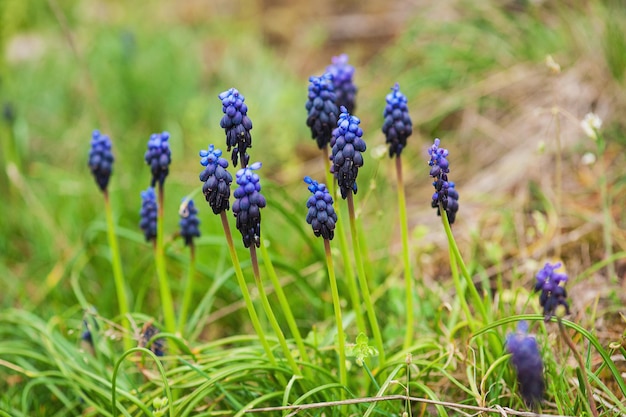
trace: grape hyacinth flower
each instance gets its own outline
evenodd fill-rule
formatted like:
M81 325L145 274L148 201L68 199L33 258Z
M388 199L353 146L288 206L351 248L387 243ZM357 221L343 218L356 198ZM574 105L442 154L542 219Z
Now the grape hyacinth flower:
M245 98L235 87L230 89L217 95L222 102L222 110L224 114L220 122L220 126L225 129L226 137L227 150L232 152L231 158L234 166L236 167L239 159L241 161L241 165L244 169L249 161L249 156L246 152L251 146L251 135L252 123L250 119L247 115L248 107L244 102Z
M407 139L412 133L412 122L408 112L407 99L400 91L398 82L390 89L393 91L386 96L386 106L384 112L384 122L382 130L386 137L386 143L389 144L389 156L392 157L395 155L400 156L401 152L406 146Z
M199 176L200 181L204 182L203 188L203 192L207 201L213 210L214 214L218 214L229 209L230 187L232 180L232 176L226 169L228 166L228 161L221 157L222 151L216 148L211 144L207 150L200 150L201 161L201 165L206 167Z
M354 116L350 115L345 107L341 107L341 113L337 124L337 128L333 131L333 137L330 143L332 147L332 154L330 158L333 163L331 167L331 171L337 179L343 199L346 199L350 192L356 194L357 190L356 179L358 175L358 170L364 163L362 154L366 149L366 143L362 140L363 130L359 127L360 119Z
M528 324L524 321L519 321L515 334L508 333L506 340L506 349L511 355L511 361L516 371L522 397L528 406L534 407L542 401L544 395L545 385L543 373L543 364L536 340L533 336L528 335Z
M157 327L150 323L146 323L142 328L140 336L138 345L143 348L147 347L151 339L160 332ZM165 348L166 350L165 341L163 338L156 338L149 347L149 348L156 356L161 357L165 355Z
M258 175L252 172L261 168L261 163L257 162L248 167L239 170L236 175L236 182L239 186L234 192L234 196L236 200L233 205L233 212L236 218L236 226L242 235L244 245L247 249L254 243L255 247L260 247L260 232L261 214L260 209L266 206L266 201L264 197L260 192L261 188L260 179Z
M169 145L170 134L168 132L164 131L165 132L152 134L148 142L148 148L145 154L145 161L150 166L152 175L151 186L154 187L158 183L162 187L169 172L169 166L171 162L171 151Z
M565 273L555 272L563 265L559 262L555 264L546 263L542 269L536 275L536 283L534 289L536 291L541 291L540 298L540 304L543 308L543 313L547 322L554 314L559 306L564 306L566 314L569 314L569 305L567 301L567 293L565 289L562 285L569 279Z
M101 134L98 130L93 130L92 135L91 148L89 154L89 167L101 191L106 192L110 177L111 176L114 159L111 148L113 147L109 136Z
M193 238L200 236L199 226L200 222L197 216L198 212L194 204L193 200L184 198L182 202L179 212L181 219L179 223L180 229L180 233L184 240L187 247L193 244Z
M447 158L449 154L448 150L443 148L439 148L440 143L440 139L436 138L432 146L427 150L430 156L429 167L431 165L430 176L434 178L433 185L436 191L432 196L432 201L431 206L437 209L437 214L440 215L440 206L445 210L450 224L453 224L459 207L458 201L459 195L454 183L448 181L449 165Z
M355 98L357 89L353 82L353 76L355 70L353 66L348 64L348 54L340 54L342 55L332 57L332 65L329 65L326 69L327 73L330 73L333 77L334 91L336 95L336 104L338 107L343 106L347 108L348 112L353 113L355 106Z
M308 212L306 218L307 223L312 226L315 236L321 236L325 239L332 240L334 236L334 231L337 220L337 215L333 206L333 199L325 184L320 184L306 175L304 182L309 185L308 189L313 195L309 197L307 204Z
M312 76L309 79L310 83L308 89L308 100L305 107L308 112L307 123L311 130L312 138L316 140L319 149L324 149L331 140L333 129L337 126L338 108L336 104L336 95L334 91L333 77L330 73L326 73L320 77Z
M141 192L142 203L142 207L140 211L140 226L144 233L146 241L154 241L157 236L157 217L158 205L156 199L156 194L153 187L150 187L146 190Z

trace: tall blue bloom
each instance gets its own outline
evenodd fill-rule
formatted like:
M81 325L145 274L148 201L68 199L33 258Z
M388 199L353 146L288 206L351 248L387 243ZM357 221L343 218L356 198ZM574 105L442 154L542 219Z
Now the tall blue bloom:
M307 123L311 130L312 138L316 140L318 145L319 149L323 149L331 141L333 129L337 126L338 110L336 100L336 95L334 91L333 77L330 73L326 73L320 77L312 76L309 79L310 83L308 89L308 100L305 106L308 112Z
M169 166L171 162L171 151L169 145L170 134L168 132L164 131L165 132L152 134L148 142L148 148L145 154L145 161L150 166L152 175L151 186L154 187L157 182L162 186L169 172Z
M541 291L540 298L540 304L543 308L543 312L547 322L555 313L558 306L564 306L566 314L569 314L569 305L567 301L567 293L565 289L562 285L568 280L568 275L555 271L563 265L559 262L554 264L546 263L542 269L536 275L535 291Z
M362 152L366 151L366 143L362 140L363 130L359 127L360 119L349 114L346 108L342 107L340 116L337 124L337 128L333 131L333 137L330 143L332 147L332 154L330 158L332 162L331 171L337 179L343 199L346 199L350 191L356 194L357 190L356 180L358 173L358 168L362 167L364 162Z
M157 217L158 205L156 199L156 195L153 187L151 187L146 190L141 192L142 204L140 212L140 226L144 233L146 241L155 241L157 234Z
M304 182L309 185L308 189L312 194L307 201L308 212L306 218L307 223L311 225L314 233L317 237L321 236L325 239L332 240L334 236L334 231L337 220L337 215L333 206L333 199L325 184L320 184L306 175Z
M248 107L244 102L245 98L235 87L230 89L217 95L222 102L222 108L224 115L221 120L219 125L226 131L226 138L227 150L232 152L231 158L234 166L236 167L239 159L242 167L246 167L249 161L249 156L246 150L251 147L251 135L252 123L250 119L247 115Z
M395 155L400 156L401 152L406 146L407 139L412 133L412 122L408 111L407 102L407 98L400 91L398 82L396 83L391 92L386 97L386 106L384 112L384 122L382 130L386 137L386 143L389 144L389 156L392 157Z
M232 176L226 169L228 166L228 161L221 157L222 151L216 148L211 144L207 150L201 150L199 154L201 157L200 164L206 167L199 176L200 181L204 182L203 188L203 192L207 201L216 215L221 212L229 209L230 187L232 180Z
M242 235L244 246L247 248L254 244L260 248L260 232L261 214L260 209L266 206L266 201L263 195L260 193L261 189L260 178L254 171L261 167L261 163L257 162L244 169L240 169L236 174L236 182L239 186L234 192L235 201L233 205L233 212L236 218L236 226Z
M528 406L534 407L542 401L545 389L545 385L543 371L543 364L536 340L533 336L528 335L528 323L521 320L518 324L516 333L507 335L506 342L506 349L511 355L511 361L516 371L522 397Z
M200 221L197 216L198 212L194 204L193 200L184 198L180 207L179 214L181 218L179 223L180 227L180 233L184 240L187 247L193 243L193 238L201 236L199 228Z
M355 101L357 89L353 82L353 77L355 70L353 66L348 64L348 54L340 54L342 55L332 57L332 65L329 65L326 69L327 73L330 73L333 77L334 91L336 95L336 105L340 107L343 106L347 108L348 112L353 113L355 108Z
M114 159L112 152L112 145L109 136L101 134L97 129L92 132L91 148L89 154L89 167L101 191L105 192L107 188L112 171Z
M433 184L435 191L432 197L431 207L437 208L437 214L441 216L440 209L440 204L446 212L450 224L453 224L459 207L458 201L459 195L454 183L448 181L449 165L447 158L449 154L448 150L443 148L439 148L440 143L440 139L436 138L432 146L428 150L430 157L429 164L430 168L430 176L434 178Z

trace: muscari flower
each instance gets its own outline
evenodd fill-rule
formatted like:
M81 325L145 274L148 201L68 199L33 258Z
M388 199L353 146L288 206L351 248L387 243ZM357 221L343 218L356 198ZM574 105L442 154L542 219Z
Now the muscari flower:
M153 187L151 187L146 190L141 192L142 203L142 207L140 211L140 226L144 233L146 241L150 241L155 239L157 234L157 211L158 207L156 199L156 195Z
M91 148L89 154L89 167L101 191L105 192L112 172L114 157L111 150L112 146L109 136L101 134L98 130L93 130L92 135Z
M217 95L222 102L222 108L224 115L220 122L220 126L226 131L226 138L227 150L232 152L231 158L234 166L236 167L239 159L242 167L246 167L249 161L249 156L246 152L251 146L251 135L252 123L250 119L247 115L248 107L244 102L245 98L235 87L230 89Z
M562 285L569 279L565 273L555 272L563 265L559 262L555 264L546 263L542 269L536 275L536 283L534 289L536 291L541 291L540 298L540 304L543 308L543 313L547 322L554 314L559 306L564 306L566 314L569 314L569 305L567 301L567 293L565 289Z
M459 196L458 192L455 188L454 182L449 182L447 174L449 173L449 163L447 159L449 153L447 149L439 148L440 139L436 138L432 146L427 150L430 156L429 165L431 167L430 176L434 178L433 184L435 191L432 197L431 207L437 208L437 214L441 216L440 205L445 210L450 224L454 223L459 206L458 202Z
M357 89L353 82L353 76L355 70L353 66L348 64L348 54L342 54L341 55L332 57L332 65L327 66L326 71L333 76L334 91L336 95L336 104L338 107L343 106L347 108L348 112L352 113L355 108L355 98Z
M309 185L308 189L312 194L307 201L308 212L306 218L307 223L312 226L315 236L321 236L325 239L332 240L334 236L334 231L337 220L337 215L333 207L333 199L325 184L320 184L306 175L304 182Z
M180 233L184 240L187 246L192 245L194 237L199 237L200 233L199 226L200 222L197 216L198 211L195 207L193 200L184 198L180 207L179 214L181 218L179 223L180 227Z
M201 173L199 177L200 181L204 182L203 188L203 192L207 201L216 215L221 212L229 209L230 187L232 180L232 176L226 169L228 166L228 161L221 157L222 151L216 148L211 144L207 150L201 150L199 154L201 157L200 164L206 167Z
M506 349L511 355L511 361L516 371L522 397L528 406L533 407L539 404L542 400L544 395L545 387L543 372L543 364L536 340L533 336L528 335L528 324L524 320L518 323L516 333L508 333L506 340Z
M334 91L333 77L330 73L326 73L320 77L312 76L309 79L310 83L308 89L308 100L305 106L308 112L307 123L311 130L312 138L316 140L319 148L322 149L331 141L333 130L337 125L338 109L336 102L336 95Z
M350 191L356 194L357 190L356 178L358 174L358 170L364 163L362 154L366 149L366 143L362 140L363 130L359 127L360 119L349 114L346 108L342 107L340 116L337 124L337 128L333 131L333 137L330 143L332 150L330 158L332 162L331 171L337 179L343 199L346 199Z
M160 332L157 327L150 323L146 323L142 329L139 339L138 347L147 347L151 339ZM156 338L149 347L149 348L156 356L161 357L165 355L165 340L162 338Z
M169 172L169 166L171 162L171 152L168 141L170 137L169 132L163 131L165 132L152 134L148 142L148 148L145 154L145 161L150 166L152 175L151 186L154 187L157 182L162 186Z
M400 156L401 152L406 146L407 139L412 133L412 122L408 112L407 99L400 91L398 82L396 83L391 92L386 97L386 106L384 112L384 122L382 130L386 137L386 143L389 144L389 156L392 157L395 155Z
M260 179L258 175L253 172L261 167L261 163L257 162L246 168L239 170L236 174L236 182L239 186L234 192L235 201L233 205L233 212L236 218L236 226L242 235L244 245L247 249L254 243L256 247L260 247L260 232L261 214L260 209L266 206L266 201L264 197L260 192L261 188Z

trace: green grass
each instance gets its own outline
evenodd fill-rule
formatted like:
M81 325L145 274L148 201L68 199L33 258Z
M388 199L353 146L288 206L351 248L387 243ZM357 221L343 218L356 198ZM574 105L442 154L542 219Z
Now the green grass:
M248 11L154 2L150 7L130 8L119 2L58 2L67 27L52 10L57 1L0 0L0 143L0 415L21 416L235 416L253 408L307 405L298 415L454 416L462 406L527 411L502 344L519 319L529 320L541 348L547 385L543 414L590 415L583 379L588 378L602 417L626 414L626 387L620 375L624 370L623 278L609 277L604 245L610 241L617 272L625 257L623 203L625 123L618 116L626 110L624 97L623 11L617 2L592 1L584 5L526 4L516 11L497 2L457 2L433 19L429 10L410 10L395 34L375 43L363 38L341 43L320 29L328 19L299 25L287 44L271 38L266 19L279 28L302 15L298 5L278 11L256 5ZM301 179L306 175L325 182L323 159L304 124L308 75L320 75L332 55L346 51L357 68L357 111L368 147L356 197L353 241L345 202L336 201L349 249L358 242L361 252L341 251L338 237L330 243L342 315L334 311L324 248L305 222L307 190ZM244 248L229 211L234 247L230 253L219 216L214 216L200 192L198 151L211 143L224 149L219 93L234 86L244 93L254 127L250 162L263 161L261 175L268 206L263 209L261 275L268 302L259 298L249 252ZM170 131L173 161L165 187L163 235L164 270L156 271L153 248L139 230L140 191L148 186L150 173L142 158L150 133ZM402 156L408 230L398 220L395 161L375 158L370 151L385 142L380 130L385 95L397 80L408 99L415 132ZM562 237L559 253L568 270L572 314L564 323L586 365L582 372L558 334L556 323L543 323L537 298L531 291L536 271L558 252L553 243ZM90 135L95 127L112 137L116 160L109 194L129 306L129 326L120 315L104 202L86 166ZM502 191L469 193L473 181L491 176L494 163L533 131L522 127L494 140L493 128L523 116L546 142L546 155L534 154L529 174ZM200 213L202 237L195 241L194 290L182 334L166 333L158 277L167 277L178 318L189 271L189 252L177 234L179 201L192 193ZM563 116L563 198L557 203L554 188L554 121L536 116L554 103L579 119L595 107L604 118L603 165L582 166L579 155L596 149L573 121ZM449 252L444 225L429 206L432 192L425 150L437 136L451 153L451 179L457 181L461 207L452 230ZM369 318L358 326L345 271L365 274L358 284L368 286L382 340L376 340ZM122 339L137 347L142 327L150 321L162 329L168 355L156 359L143 347L128 352ZM403 273L407 260L400 238L408 236L408 258L414 279L413 311L408 311ZM337 321L340 315L346 335L346 384L337 362ZM562 75L551 77L543 63L549 53L563 66ZM581 88L576 102L563 90L554 94L552 85ZM250 307L258 313L263 344L249 317ZM284 343L273 330L279 325L294 361L287 363ZM15 46L29 41L26 58L15 59ZM597 179L605 173L608 196L599 197ZM80 338L87 324L93 333L93 349ZM271 283L279 281L292 313L281 308L285 301ZM243 302L241 283L250 288L251 306ZM407 315L413 315L413 337L407 337ZM286 415L291 411L271 410L256 415ZM68 34L77 46L77 56L68 45ZM277 323L267 319L268 303ZM303 341L291 336L296 326Z

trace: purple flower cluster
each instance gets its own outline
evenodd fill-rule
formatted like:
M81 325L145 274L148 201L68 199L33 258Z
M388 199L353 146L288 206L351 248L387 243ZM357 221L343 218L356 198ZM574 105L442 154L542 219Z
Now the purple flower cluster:
M200 181L204 182L203 188L203 192L207 201L216 215L221 212L229 209L230 187L232 180L232 176L226 169L228 166L228 161L221 157L222 151L216 148L211 144L207 150L201 150L199 154L201 157L200 164L206 167L199 176Z
M169 172L169 166L171 162L171 151L169 145L170 134L168 132L164 131L165 132L152 134L148 142L148 148L145 154L145 161L150 166L152 175L151 186L154 187L157 182L162 186Z
M542 269L536 275L535 291L541 291L540 298L540 304L543 308L543 312L546 320L549 320L555 313L558 306L564 306L566 314L569 314L569 305L567 301L567 293L565 289L562 285L569 279L565 273L555 272L563 265L559 262L554 264L546 263Z
M336 95L334 91L333 78L331 74L327 73L319 77L312 76L309 80L308 99L305 107L308 112L307 123L311 130L312 136L317 142L319 149L323 149L331 140L333 130L337 125L337 121L338 109L336 103Z
M181 218L179 223L180 229L180 233L184 240L186 245L188 246L193 244L193 238L200 236L199 226L200 222L197 216L198 212L192 200L183 199L179 213Z
M222 102L222 110L224 114L220 122L220 126L225 129L226 137L227 151L232 151L231 158L234 166L236 167L239 159L242 167L246 167L249 161L249 156L246 150L251 147L251 135L252 123L250 119L247 115L248 108L244 102L245 98L235 87L230 89L217 95Z
M516 370L522 398L529 406L533 407L539 404L542 400L544 395L545 387L543 372L543 364L536 340L533 336L528 335L528 324L524 321L519 321L516 334L508 334L506 340L506 349L511 355L511 361Z
M355 106L355 101L357 89L353 82L353 76L355 70L353 66L348 64L348 54L342 54L338 56L332 57L332 65L330 65L326 68L326 72L331 74L333 78L334 91L336 95L336 105L340 107L343 106L347 108L348 112L353 113Z
M315 236L321 236L325 239L332 240L334 236L334 231L337 220L337 215L333 206L333 199L325 184L320 184L306 175L304 182L309 185L308 190L312 193L307 202L308 212L306 218L307 223L312 226Z
M260 230L261 214L260 209L266 206L266 201L263 195L260 193L261 189L260 178L254 171L260 168L261 164L257 162L244 169L240 169L236 175L236 182L239 186L233 193L236 200L233 205L233 212L236 218L236 226L242 235L244 245L247 249L254 243L256 247L260 247Z
M412 133L412 122L408 112L407 99L400 91L398 83L396 83L391 92L386 97L386 106L384 112L384 122L382 130L386 137L386 143L389 144L389 156L392 157L395 155L400 156L401 152L406 146L407 139Z
M347 198L348 194L352 192L356 194L357 190L356 180L358 173L358 168L362 167L364 162L362 154L366 149L366 143L362 140L363 130L359 127L360 119L349 114L346 108L342 107L340 116L337 124L337 128L333 131L333 137L330 143L332 147L332 154L330 158L332 162L331 171L337 179L343 199Z
M89 167L101 191L105 192L107 188L112 171L114 157L111 150L112 146L109 136L101 134L98 130L94 130L92 134L91 148L89 154Z
M434 178L433 184L435 191L432 197L431 207L437 208L437 214L441 216L440 207L445 210L450 224L453 224L459 207L458 201L459 195L454 183L448 181L449 165L447 158L449 153L447 149L439 148L440 143L440 139L436 138L432 146L428 150L430 157L429 164L430 168L430 176Z
M140 226L144 233L146 241L150 241L155 239L157 235L157 215L158 207L156 199L156 195L153 187L151 187L146 190L141 192L142 203L142 207L140 211Z
M138 343L140 347L148 347L150 340L160 332L157 327L150 323L146 323L142 329ZM164 338L155 338L149 347L149 348L156 356L161 357L165 355L166 346Z

